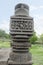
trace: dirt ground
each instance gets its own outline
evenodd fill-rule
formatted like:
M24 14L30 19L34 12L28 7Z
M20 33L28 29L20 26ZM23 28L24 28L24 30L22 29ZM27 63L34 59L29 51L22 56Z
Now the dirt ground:
M0 61L7 61L7 60L9 56L9 54L11 50L10 48L1 48L0 51Z

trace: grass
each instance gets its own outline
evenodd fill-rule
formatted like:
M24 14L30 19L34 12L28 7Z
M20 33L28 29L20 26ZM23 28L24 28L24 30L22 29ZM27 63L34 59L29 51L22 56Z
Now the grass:
M35 44L34 46L33 44L30 50L32 54L33 65L43 65L43 45L41 45Z
M0 48L9 48L10 47L10 43L8 42L0 41Z
M32 45L32 48L31 46L30 51L32 54L33 65L43 65L43 45L35 44L36 45ZM9 48L10 47L10 43L8 42L6 42L0 41L0 48Z

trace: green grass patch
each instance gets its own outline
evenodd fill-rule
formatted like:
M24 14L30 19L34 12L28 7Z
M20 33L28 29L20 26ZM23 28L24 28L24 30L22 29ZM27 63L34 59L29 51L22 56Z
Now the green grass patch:
M43 65L43 45L41 45L35 44L34 46L33 44L30 50L30 51L32 54L33 65Z
M10 47L10 43L8 42L6 42L0 41L0 48L9 48Z

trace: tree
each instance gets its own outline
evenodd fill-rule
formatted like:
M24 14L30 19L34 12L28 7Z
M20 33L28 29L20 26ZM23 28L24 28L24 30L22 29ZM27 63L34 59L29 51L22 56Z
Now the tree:
M4 31L5 30L0 30L0 38L4 38L9 39L10 37L11 36Z
M6 33L5 37L6 39L10 39L10 34L8 34Z
M0 38L5 36L5 31L1 30L0 31Z
M41 34L39 40L40 38L40 41L43 45L43 34Z
M30 41L32 44L36 44L35 43L38 39L37 35L36 37L36 33L35 31L33 35L30 39Z

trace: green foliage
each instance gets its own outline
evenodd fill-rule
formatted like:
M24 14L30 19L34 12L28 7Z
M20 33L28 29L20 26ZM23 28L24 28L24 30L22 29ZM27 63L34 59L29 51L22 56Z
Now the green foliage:
M11 36L4 31L5 30L0 30L0 38L4 39L3 38L9 39L10 37Z
M32 44L36 44L34 43L38 40L38 36L37 38L35 31L32 37L31 37L30 41Z
M43 34L41 34L39 39L43 45Z
M1 41L0 42L0 48L9 48L10 47L10 43L7 41L8 42L3 41L5 42Z
M43 45L39 44L34 44L34 46L33 44L30 50L30 51L32 54L33 65L43 65Z
M0 31L0 37L4 37L5 35L5 31L1 30Z
M6 33L5 38L8 39L10 38L10 35Z

